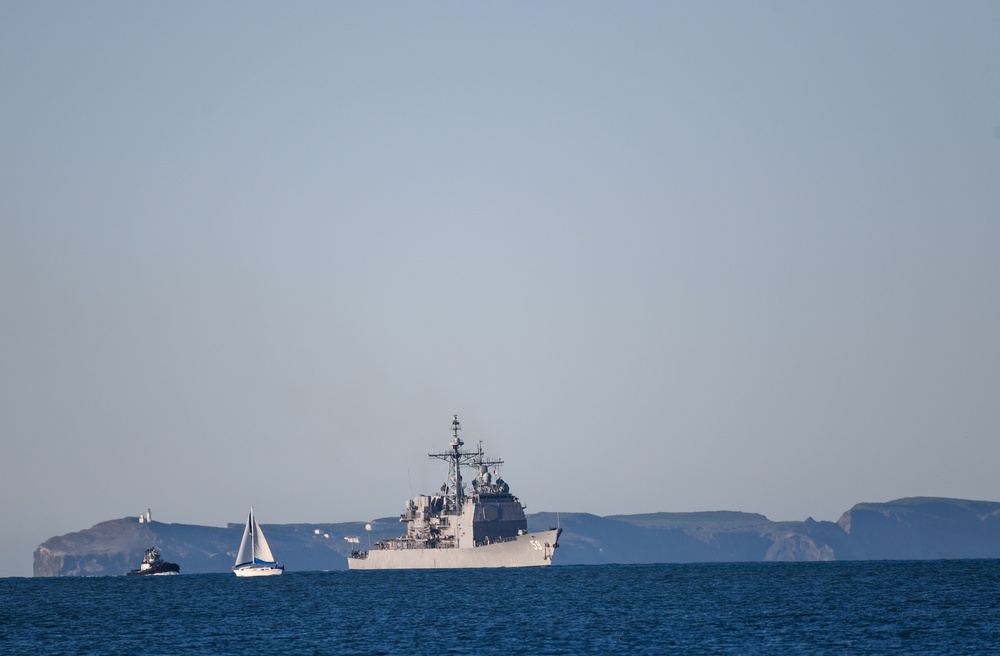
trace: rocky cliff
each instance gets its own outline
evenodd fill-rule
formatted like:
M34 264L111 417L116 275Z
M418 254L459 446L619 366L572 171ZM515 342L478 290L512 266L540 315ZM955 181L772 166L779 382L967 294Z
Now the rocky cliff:
M555 560L556 565L612 563L851 560L866 559L921 559L1000 558L1000 503L937 498L908 498L885 503L860 503L845 513L837 523L824 521L774 522L759 514L734 512L660 513L601 517L584 513L540 513L529 516L529 529L534 530L560 525L564 530ZM139 523L135 517L105 521L89 529L49 539L34 551L34 576L121 575L138 566L146 547L157 545L164 559L181 565L181 573L229 572L244 526L235 524L222 528L154 522ZM362 522L317 524L263 525L274 555L291 571L346 569L346 558L355 545L343 538L359 537L363 548L369 542L399 535L403 527L395 517L374 521L369 535Z
M838 524L849 537L857 552L857 557L867 559L939 559L1000 558L1000 503L994 502L921 497L895 500L887 503L860 503L842 515Z
M40 545L34 552L33 576L81 576L122 575L139 566L146 548L156 546L164 560L179 564L183 573L229 572L233 566L244 528L244 524L231 524L224 528L158 522L154 521L140 523L134 516L102 522L86 530L51 538ZM360 537L366 544L369 539L361 522L333 524L319 524L261 525L275 557L290 570L346 569L346 558L355 545L345 541L344 537ZM372 541L398 535L399 521L386 519L376 522L371 537Z

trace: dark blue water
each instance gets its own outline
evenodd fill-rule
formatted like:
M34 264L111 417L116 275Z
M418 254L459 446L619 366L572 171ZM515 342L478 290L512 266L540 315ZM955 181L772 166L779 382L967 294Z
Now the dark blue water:
M228 654L256 652L264 654L487 654L845 653L966 654L1000 652L1000 561L895 562L763 564L759 563L558 567L518 570L293 573L265 579L238 579L230 574L72 579L0 579L0 652L32 654Z

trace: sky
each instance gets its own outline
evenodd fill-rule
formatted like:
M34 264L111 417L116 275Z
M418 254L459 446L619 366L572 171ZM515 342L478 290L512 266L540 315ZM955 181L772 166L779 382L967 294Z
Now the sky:
M31 576L33 550L46 539L151 509L154 521L218 526L242 521L251 504L263 523L365 521L398 515L410 495L437 490L447 472L426 454L447 449L452 415L458 414L464 441L506 461L502 474L528 510L612 514L730 510L762 513L773 520L835 520L854 504L923 495L1000 501L1000 43L996 2L574 2L501 3L0 2L0 526L0 576Z

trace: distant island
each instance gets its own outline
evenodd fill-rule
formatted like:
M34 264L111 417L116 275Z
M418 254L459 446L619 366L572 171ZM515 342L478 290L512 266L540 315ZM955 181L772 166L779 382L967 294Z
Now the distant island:
M1000 502L924 497L911 497L883 503L859 503L843 514L837 522L815 521L775 522L755 513L721 511L601 516L584 513L538 513L528 516L529 531L559 526L564 529L553 564L732 562L1000 558ZM147 521L148 516L113 519L84 530L48 539L34 551L34 577L123 575L138 566L147 548L154 546L186 574L230 572L243 529L243 524L214 527ZM348 554L359 546L398 535L401 527L397 517L371 521L371 532L366 531L365 522L264 525L272 549L289 571L346 570Z

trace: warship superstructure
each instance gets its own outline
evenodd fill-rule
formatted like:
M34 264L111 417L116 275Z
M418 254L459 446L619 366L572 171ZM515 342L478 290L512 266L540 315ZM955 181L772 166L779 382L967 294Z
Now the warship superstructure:
M464 442L459 438L460 424L455 414L452 424L453 437L450 451L431 454L427 457L443 460L449 464L448 477L437 495L420 495L408 500L399 520L407 525L406 535L376 543L367 551L354 551L348 559L349 570L448 568L483 568L549 566L558 543L561 527L529 534L523 506L501 477L494 478L503 460L486 458L480 441L476 451L463 451ZM463 468L470 468L477 472L470 491L466 491L462 475Z

